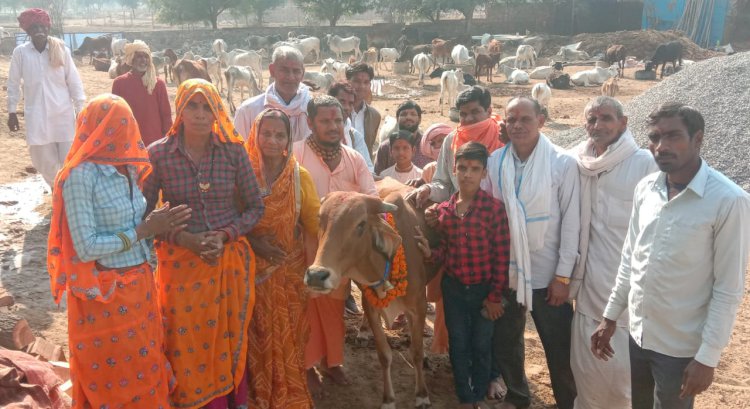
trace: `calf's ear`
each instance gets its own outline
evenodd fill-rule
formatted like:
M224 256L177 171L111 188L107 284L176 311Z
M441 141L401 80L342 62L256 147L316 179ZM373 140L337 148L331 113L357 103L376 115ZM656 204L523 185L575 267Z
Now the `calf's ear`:
M386 255L389 259L393 258L398 248L401 244L401 238L384 220L378 220L378 222L372 224L373 243L376 249L380 252Z

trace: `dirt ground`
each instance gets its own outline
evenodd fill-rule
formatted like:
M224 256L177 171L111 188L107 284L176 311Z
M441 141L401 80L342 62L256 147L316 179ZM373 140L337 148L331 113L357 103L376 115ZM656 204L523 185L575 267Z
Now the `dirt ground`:
M23 123L21 132L10 133L5 125L8 106L4 101L0 106L0 164L0 286L16 298L15 312L26 318L38 334L58 344L67 346L67 335L65 305L58 307L53 304L45 267L46 239L49 226L50 200L31 165L24 140ZM698 398L696 408L744 408L750 400L750 364L746 358L750 350L750 305L746 299L741 308L730 346L723 355L713 386ZM333 409L359 407L378 408L382 395L381 374L373 346L359 346L347 341L346 370L353 384L344 388L327 383L328 396L317 403L317 407ZM449 121L446 115L441 115L438 105L439 84L437 79L429 79L421 90L416 87L416 76L394 76L387 70L381 70L380 74L385 74L382 97L375 97L373 105L385 116L395 114L396 106L409 95L425 109L422 120L423 127L438 121ZM600 94L598 86L564 91L554 90L550 106L550 118L544 130L548 133L581 125L583 107L590 98ZM532 387L533 408L555 408L542 348L531 325L526 334L527 373ZM400 332L390 332L389 338L395 347L393 371L398 408L412 407L414 403L414 377L408 357L408 340ZM440 409L457 407L447 356L429 356L430 368L426 374L433 407ZM95 72L91 66L82 63L79 67L87 97L110 91L112 82L104 72ZM493 97L493 109L501 111L510 96L530 93L531 87L501 84L505 77L494 75L494 83L489 84ZM654 84L633 80L633 70L627 70L625 79L620 82L620 99L626 102ZM9 63L8 57L0 57L0 81L6 82ZM357 321L348 319L348 340L353 341ZM176 87L171 83L168 88L173 100Z

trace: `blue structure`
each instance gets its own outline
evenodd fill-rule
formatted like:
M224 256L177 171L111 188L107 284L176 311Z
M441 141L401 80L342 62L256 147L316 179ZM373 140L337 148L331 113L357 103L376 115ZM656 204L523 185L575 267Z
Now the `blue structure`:
M697 28L691 38L696 43L704 47L712 47L718 42L722 42L725 30L725 25L730 9L730 0L713 0L713 8L705 7L700 15L696 16L697 22ZM668 30L676 28L685 11L687 0L644 0L642 23L642 29ZM703 0L707 5L710 0Z
M103 32L99 33L66 33L62 36L65 43L71 50L75 50L81 45L85 37L97 37L103 35L108 34L112 35L113 39L120 39L124 37L122 32L110 33L106 33ZM29 40L28 36L25 32L21 32L15 33L16 45L20 45Z

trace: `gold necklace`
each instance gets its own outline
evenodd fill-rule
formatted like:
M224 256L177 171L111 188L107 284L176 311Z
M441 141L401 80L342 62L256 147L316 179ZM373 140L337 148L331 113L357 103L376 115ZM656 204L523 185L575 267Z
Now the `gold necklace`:
M196 178L198 181L198 186L201 193L206 193L210 191L211 185L210 179L212 179L214 163L214 150L210 146L209 149L211 149L211 163L209 171L209 181L204 183L201 179L202 174L199 169ZM190 161L200 168L200 164L196 163L189 151L185 146L185 151L189 157Z

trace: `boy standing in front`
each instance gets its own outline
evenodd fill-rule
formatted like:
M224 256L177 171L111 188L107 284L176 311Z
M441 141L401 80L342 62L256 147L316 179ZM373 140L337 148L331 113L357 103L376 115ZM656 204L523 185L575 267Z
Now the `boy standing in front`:
M491 344L494 326L493 321L504 314L502 291L507 287L510 253L510 242L508 222L504 206L501 202L480 189L480 183L487 173L488 152L485 146L476 142L468 142L456 151L454 171L459 190L447 201L437 207L438 224L436 228L442 237L438 247L432 250L421 231L417 231L417 244L429 262L445 266L445 274L441 283L444 302L445 319L449 335L449 354L453 370L455 386L461 409L480 408L486 395L490 379L491 361Z
M380 176L385 177L391 177L406 185L407 180L416 179L420 179L422 175L422 169L413 164L412 159L415 153L415 138L413 133L405 130L392 132L389 136L389 143L390 153L396 164L380 172Z

